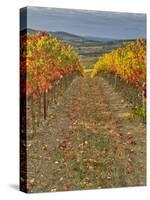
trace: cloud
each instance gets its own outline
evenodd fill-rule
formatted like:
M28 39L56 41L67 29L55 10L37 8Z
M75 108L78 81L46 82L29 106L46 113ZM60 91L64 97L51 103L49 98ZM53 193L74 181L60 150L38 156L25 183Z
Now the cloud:
M128 38L145 37L146 33L146 14L132 13L115 12L101 11L88 10L64 9L55 8L39 7L34 7L28 6L28 24L29 28L32 28L40 30L55 31L64 31L81 35L87 35L87 33L92 36L106 36L118 38L122 38L124 37Z

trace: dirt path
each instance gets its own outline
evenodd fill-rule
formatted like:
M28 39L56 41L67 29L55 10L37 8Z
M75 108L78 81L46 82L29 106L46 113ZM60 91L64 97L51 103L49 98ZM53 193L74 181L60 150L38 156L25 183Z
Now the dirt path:
M98 77L91 79L88 73L85 77L76 77L70 86L63 95L58 99L57 104L52 104L48 112L48 118L38 130L36 136L27 143L28 161L28 191L31 192L52 191L71 190L83 189L102 188L114 187L131 186L146 185L146 171L145 167L146 163L146 155L145 151L146 145L146 131L144 125L138 122L129 121L128 116L130 109L127 103L123 100L121 96L114 91L107 81L100 77Z

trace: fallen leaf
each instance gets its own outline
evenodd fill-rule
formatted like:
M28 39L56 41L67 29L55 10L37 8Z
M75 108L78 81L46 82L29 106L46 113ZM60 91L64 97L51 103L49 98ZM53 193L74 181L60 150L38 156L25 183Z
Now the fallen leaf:
M56 188L52 188L51 191L52 192L56 192L57 191Z
M47 150L47 145L44 145L42 149L43 150Z
M136 141L133 140L129 143L135 145L137 144Z
M34 178L29 181L32 185L34 183L35 179Z
M63 189L66 190L64 191L69 190L70 186L67 184L63 186Z
M63 177L62 178L61 176L60 181L63 181Z
M88 141L83 142L86 144L88 144Z
M51 160L51 157L49 156L44 158L46 159L44 160Z
M83 150L84 146L84 144L83 143L79 144L80 151L81 150Z

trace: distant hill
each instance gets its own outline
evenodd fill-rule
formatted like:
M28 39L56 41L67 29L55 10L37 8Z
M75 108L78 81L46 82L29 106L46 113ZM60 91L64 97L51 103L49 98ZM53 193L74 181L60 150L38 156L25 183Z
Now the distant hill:
M84 37L69 33L61 31L56 31L58 32L48 32L50 33L54 36L60 39L60 40L67 41L82 41L86 40ZM28 34L26 33L32 34L37 31L44 32L44 31L29 29L24 29L20 31L21 35Z
M100 37L86 36L81 36L74 34L61 31L58 31L54 32L48 32L50 33L54 36L60 39L60 40L72 42L110 42L118 40L119 39L107 38ZM27 33L33 34L34 32L38 31L43 32L39 30L29 29L24 29L22 30L21 31L21 35L23 35Z
M69 41L80 41L87 40L85 38L74 34L72 34L65 32L51 32L51 34L58 38L62 40Z

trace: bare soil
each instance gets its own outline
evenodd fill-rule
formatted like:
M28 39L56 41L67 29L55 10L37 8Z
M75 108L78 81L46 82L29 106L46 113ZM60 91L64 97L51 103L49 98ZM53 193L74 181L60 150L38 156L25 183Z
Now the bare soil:
M146 184L146 127L141 121L129 121L128 114L131 109L129 104L125 101L121 94L116 92L108 82L103 78L99 76L91 79L88 71L84 77L76 76L66 91L58 98L56 102L51 103L49 107L47 120L43 121L37 130L36 134L32 139L27 141L27 182L28 192L43 192L69 190L91 189L102 188L124 187L135 186L142 186Z

